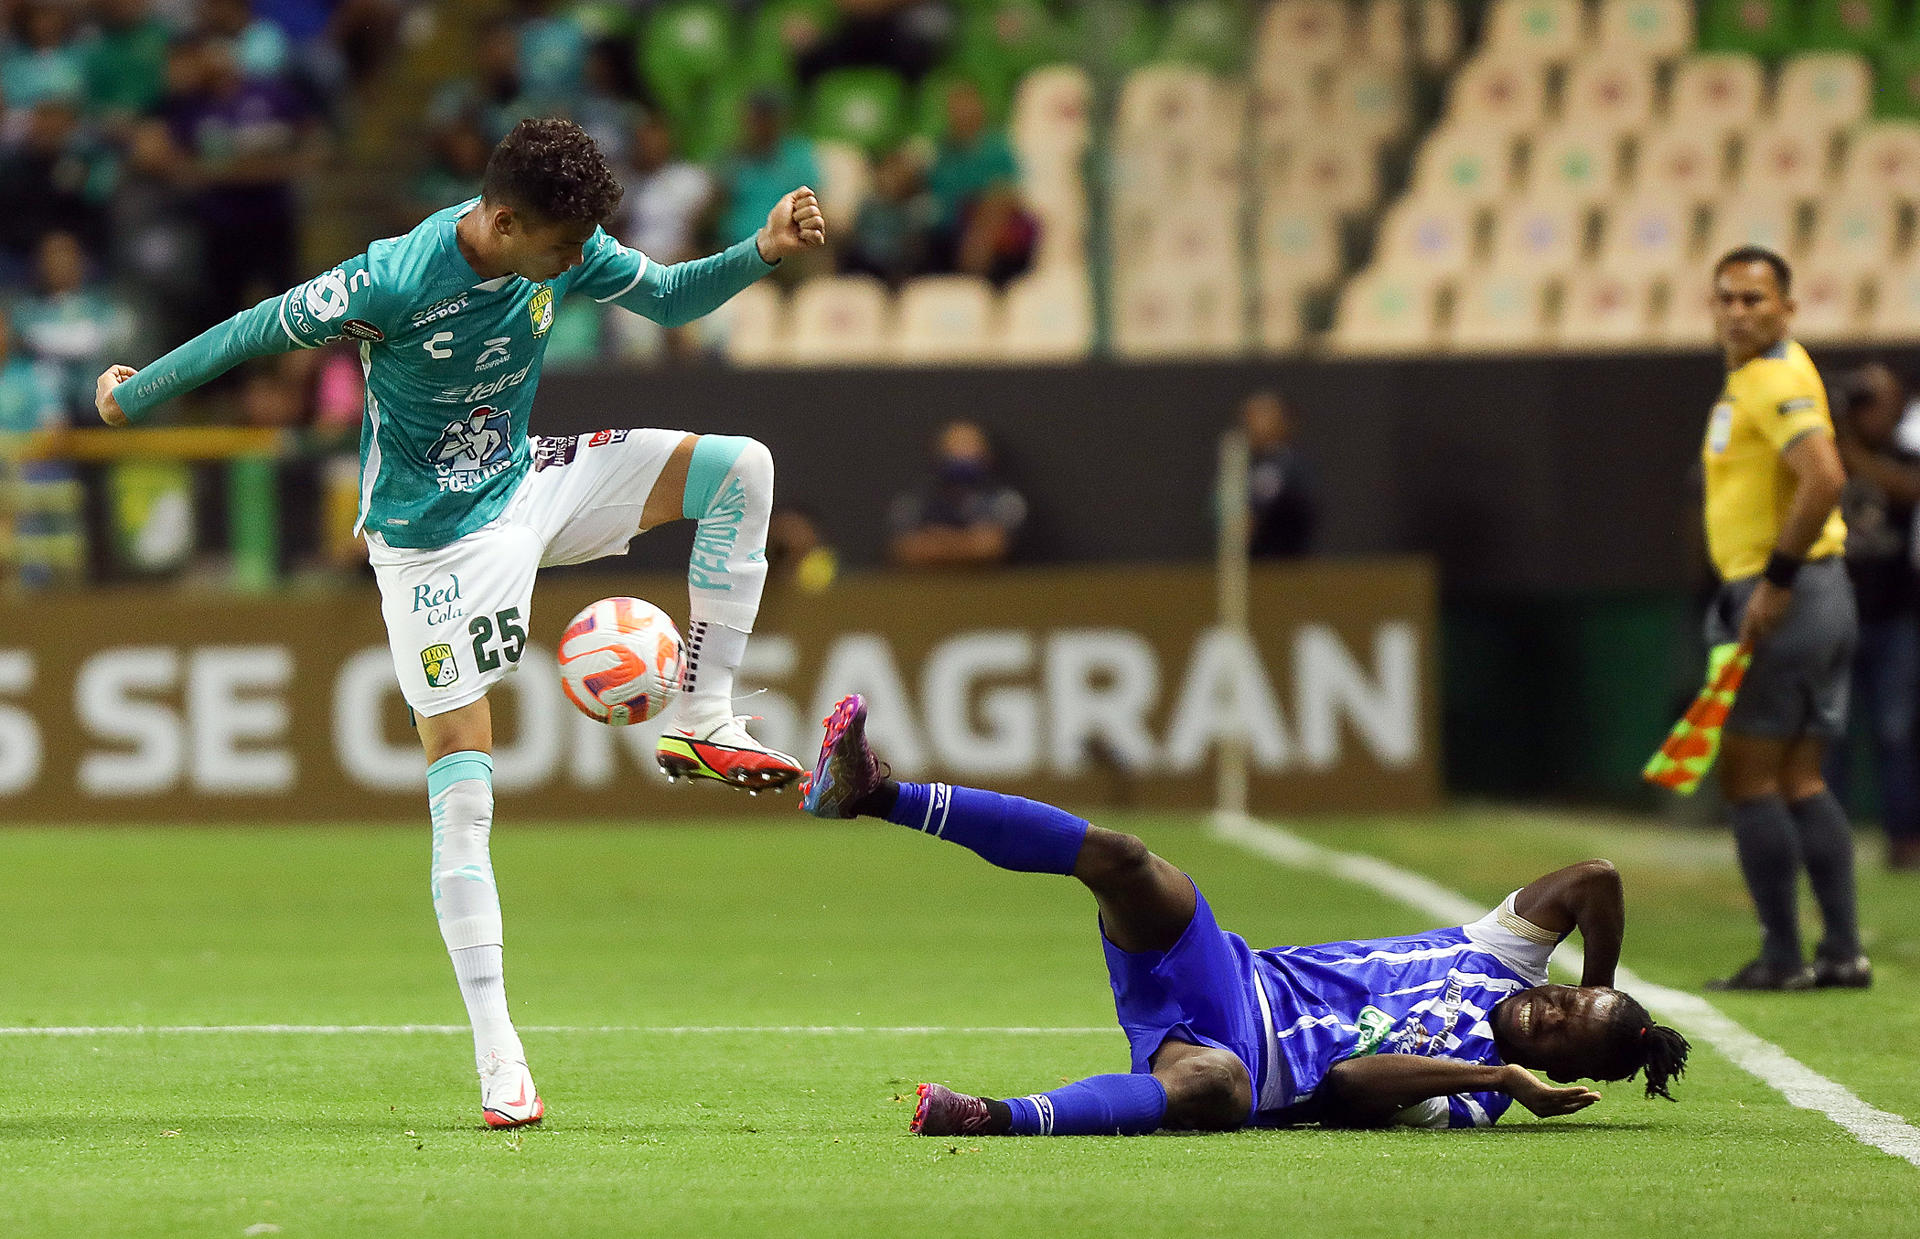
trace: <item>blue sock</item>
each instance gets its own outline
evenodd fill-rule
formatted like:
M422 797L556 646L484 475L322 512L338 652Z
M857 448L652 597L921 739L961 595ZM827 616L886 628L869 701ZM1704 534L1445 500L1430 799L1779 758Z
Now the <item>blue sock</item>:
M1011 1135L1141 1135L1155 1131L1161 1124L1167 1105L1166 1089L1154 1076L1145 1074L1111 1074L1092 1077L1046 1093L1006 1100L1012 1111Z
M996 866L1013 871L1070 875L1089 827L1085 821L1043 803L972 788L901 782L893 809L885 816L889 821L965 846Z

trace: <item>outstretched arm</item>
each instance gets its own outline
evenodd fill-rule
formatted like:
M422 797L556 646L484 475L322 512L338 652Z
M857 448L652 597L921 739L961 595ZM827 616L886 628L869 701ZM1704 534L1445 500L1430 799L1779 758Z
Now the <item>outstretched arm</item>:
M96 409L109 426L123 426L142 419L156 406L173 397L191 391L246 360L305 346L280 326L280 297L271 298L197 335L139 371L123 365L110 366L96 381Z
M1581 933L1585 962L1581 985L1612 987L1624 934L1624 897L1620 876L1611 862L1599 858L1575 864L1541 877L1522 889L1515 897L1515 913L1538 927L1563 936L1577 929Z
M592 267L580 277L582 290L597 300L614 303L667 327L682 326L713 311L773 269L785 257L826 244L825 220L813 190L803 187L786 195L771 211L766 225L753 237L741 241L716 255L664 267L602 235L589 259ZM633 273L603 296L598 289L617 278L623 269Z
M1322 1121L1333 1126L1373 1127L1387 1125L1408 1108L1430 1099L1461 1094L1493 1092L1506 1094L1541 1118L1573 1113L1600 1100L1598 1093L1582 1086L1551 1086L1518 1065L1487 1065L1409 1054L1379 1054L1337 1062L1327 1073L1318 1091L1323 1104Z

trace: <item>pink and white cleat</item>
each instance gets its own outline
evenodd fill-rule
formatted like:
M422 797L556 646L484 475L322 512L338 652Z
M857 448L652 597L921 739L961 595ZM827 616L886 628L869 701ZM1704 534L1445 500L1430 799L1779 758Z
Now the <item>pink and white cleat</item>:
M544 1116L545 1106L536 1089L527 1064L523 1061L505 1059L491 1050L478 1067L481 1082L483 1118L488 1127L497 1129L524 1126L540 1122Z
M983 1099L958 1093L937 1083L922 1083L917 1088L919 1100L910 1127L914 1134L930 1136L971 1136L985 1134L990 1120L989 1108Z

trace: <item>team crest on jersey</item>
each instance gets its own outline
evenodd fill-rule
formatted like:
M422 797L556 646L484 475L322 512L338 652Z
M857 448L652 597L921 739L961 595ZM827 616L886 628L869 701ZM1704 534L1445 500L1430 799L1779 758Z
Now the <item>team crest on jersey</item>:
M1734 407L1730 402L1722 401L1713 408L1709 423L1708 446L1713 453L1718 454L1725 452L1730 443L1731 438Z
M449 686L457 681L459 674L452 647L448 644L436 644L421 650L421 659L428 686L434 688L441 688Z
M536 338L545 335L552 326L554 316L553 293L550 286L542 286L533 296L528 308L532 324L532 333Z

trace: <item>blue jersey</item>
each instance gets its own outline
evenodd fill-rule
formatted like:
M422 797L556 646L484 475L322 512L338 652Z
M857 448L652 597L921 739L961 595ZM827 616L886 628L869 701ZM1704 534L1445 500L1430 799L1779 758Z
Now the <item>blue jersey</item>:
M456 227L478 199L436 212L404 236L374 242L366 252L221 324L144 368L115 391L131 420L251 356L349 339L358 341L367 384L361 443L361 526L393 547L442 547L498 518L530 467L529 417L556 308L571 293L620 305L671 327L705 314L770 270L751 237L717 256L663 268L597 229L585 244L581 264L540 284L515 275L482 280L458 248Z
M1377 1053L1417 1054L1479 1064L1502 1064L1488 1021L1494 1005L1509 995L1546 982L1546 961L1560 937L1516 915L1512 898L1474 924L1401 937L1276 948L1252 953L1267 1054L1255 1122L1281 1126L1308 1117L1312 1098L1331 1066L1346 1059ZM1426 1126L1486 1126L1499 1119L1511 1102L1505 1094L1485 1092L1433 1099L1402 1114L1401 1121Z

